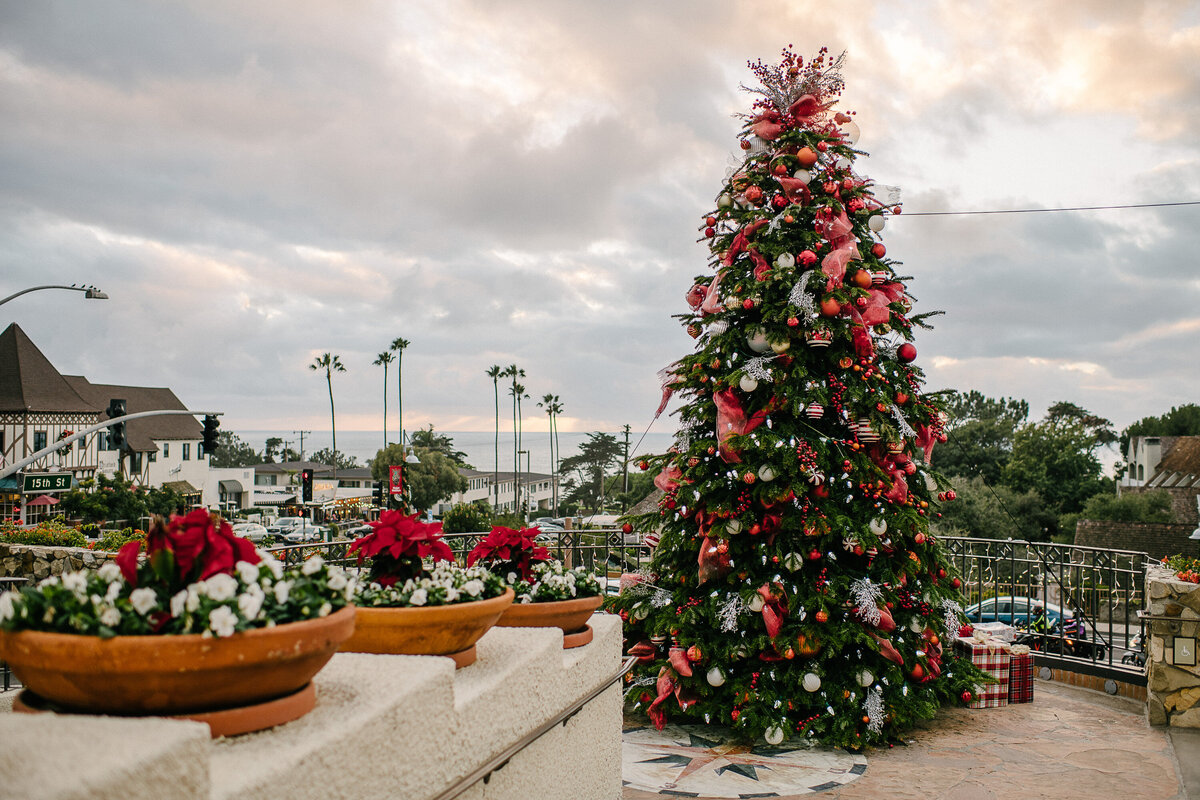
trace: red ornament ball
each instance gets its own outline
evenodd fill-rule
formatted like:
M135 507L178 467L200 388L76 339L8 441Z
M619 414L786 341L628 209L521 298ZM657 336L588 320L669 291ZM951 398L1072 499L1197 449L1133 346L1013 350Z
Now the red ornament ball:
M828 613L823 609L816 612L815 617L816 621L820 623L824 623L828 621L829 617Z
M790 327L797 327L799 324L799 319L793 316L787 319L786 324Z
M716 217L712 216L708 216L705 220L705 224L708 226L713 226L717 223Z
M776 209L781 210L788 205L787 199L782 195L775 195L772 199L772 204Z
M741 149L745 150L749 150L751 146L750 142L747 140L742 140L739 142Z
M811 249L807 249L800 252L798 258L802 265L807 266L813 265L818 260L816 255Z
M820 312L822 316L829 317L837 316L841 311L841 305L834 297L828 297L821 302L820 307Z
M749 310L753 309L755 305L755 300L748 298L742 301L742 305L745 310Z
M689 647L686 653L687 656L690 661L697 662L701 660L702 656L701 650L698 646L694 645Z
M756 476L754 472L748 471L742 476L742 480L747 484L752 484L756 481Z
M824 141L820 141L817 145L817 149L822 152L826 151L828 147L828 143Z
M704 231L704 236L707 238L711 238L715 237L715 228L711 227L706 227Z
M809 555L809 559L815 561L821 558L821 551L815 548L810 551Z
M910 343L903 343L897 350L897 356L900 361L904 363L909 363L915 360L917 353L915 346Z
M779 176L786 175L788 170L786 165L782 163L777 163L773 169L774 174Z
M969 690L964 690L960 696L964 704L969 704L973 698L973 693Z
M885 246L881 243L877 242L871 248L871 252L876 258L880 258L884 257L887 251Z
M952 501L956 499L956 494L953 490L949 490L945 493L947 501Z
M627 522L622 525L622 531L625 533L631 533L634 527L629 523Z
M648 461L641 460L638 465L640 469L644 471L649 469L649 465Z
M763 191L757 186L750 186L744 192L746 200L754 204L759 204L763 199Z

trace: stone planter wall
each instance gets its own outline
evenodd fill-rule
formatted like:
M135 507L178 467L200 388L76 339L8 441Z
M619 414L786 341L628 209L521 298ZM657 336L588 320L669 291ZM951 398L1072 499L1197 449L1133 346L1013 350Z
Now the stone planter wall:
M1146 626L1148 640L1147 657L1148 692L1147 713L1150 724L1192 728L1200 728L1200 665L1183 666L1174 664L1175 637L1194 639L1200 638L1200 585L1176 580L1172 571L1157 566L1147 568L1146 585L1149 619Z
M115 559L116 554L90 550L86 548L55 547L9 544L0 544L0 577L26 578L32 581L37 581L52 575L60 575L66 570L96 569L106 561Z

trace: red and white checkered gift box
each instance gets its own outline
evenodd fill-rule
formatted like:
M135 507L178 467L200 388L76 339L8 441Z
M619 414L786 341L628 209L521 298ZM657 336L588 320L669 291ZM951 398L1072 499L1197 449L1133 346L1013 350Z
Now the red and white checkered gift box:
M1033 701L1033 655L1026 646L1018 645L1010 649L1009 703L1028 703Z
M957 637L954 644L956 654L970 659L975 666L987 672L995 679L996 683L981 684L974 699L967 705L971 708L981 708L998 707L1008 704L1010 667L1010 655L1005 643L991 639L980 641L973 638Z

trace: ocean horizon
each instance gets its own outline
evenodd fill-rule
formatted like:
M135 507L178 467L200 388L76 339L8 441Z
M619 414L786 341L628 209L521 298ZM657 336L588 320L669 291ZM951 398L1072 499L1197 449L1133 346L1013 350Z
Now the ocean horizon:
M476 431L442 431L437 434L450 437L456 449L465 453L467 462L476 470L493 471L495 433ZM384 444L382 431L338 430L337 435L339 451L357 460L360 465L367 466ZM544 431L522 434L521 446L529 452L527 467L525 455L521 455L520 469L549 474L551 470L550 435ZM631 431L629 441L631 462L640 456L665 452L674 441L674 431L645 433ZM234 434L258 451L263 449L268 438L281 438L294 450L300 450L300 436L290 430L233 430ZM303 450L305 455L333 446L330 430L305 432ZM498 471L513 471L513 433L500 431ZM561 449L560 460L577 453L579 445L586 441L590 433L560 432L558 438ZM624 443L624 431L611 432L619 442ZM395 443L397 437L394 431L389 434L389 442Z

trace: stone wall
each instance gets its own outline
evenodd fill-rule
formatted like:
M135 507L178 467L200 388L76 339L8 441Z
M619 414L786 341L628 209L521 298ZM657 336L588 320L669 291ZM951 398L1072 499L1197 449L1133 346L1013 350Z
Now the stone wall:
M1200 668L1195 657L1196 638L1200 636L1200 585L1176 580L1172 571L1157 566L1147 568L1146 583L1148 604L1147 635L1149 639L1147 666L1148 683L1147 713L1149 724L1193 728L1200 728ZM1175 664L1176 638L1191 640L1192 656L1190 665Z
M1156 561L1166 556L1178 554L1200 557L1200 541L1189 540L1195 526L1184 524L1120 522L1094 520L1078 520L1074 541L1074 545L1109 549L1143 551Z
M1189 525L1194 529L1200 522L1200 510L1197 506L1197 497L1200 493L1196 488L1156 487L1135 486L1121 488L1121 494L1141 494L1149 492L1167 492L1171 499L1172 518L1176 523Z
M0 577L17 577L37 581L49 576L62 574L64 570L73 571L98 568L107 560L115 559L116 554L90 550L86 548L55 547L9 544L0 543Z

